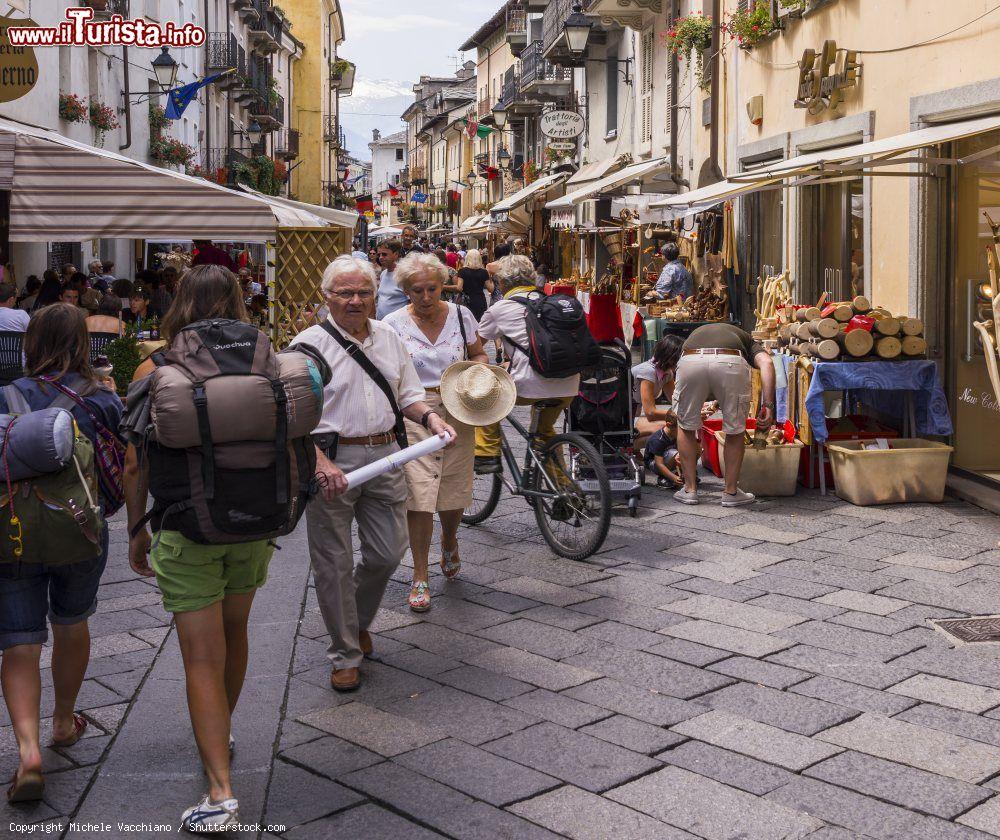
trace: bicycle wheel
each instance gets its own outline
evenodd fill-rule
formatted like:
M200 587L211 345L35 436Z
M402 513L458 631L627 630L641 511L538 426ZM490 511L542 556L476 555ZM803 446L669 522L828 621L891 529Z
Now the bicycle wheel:
M535 516L544 538L554 553L569 559L579 560L590 556L600 549L608 533L611 517L611 489L604 464L596 449L578 434L559 434L547 442L539 455L541 466L533 475L532 488L545 495L535 497Z
M469 525L477 525L482 523L492 515L498 504L502 487L502 482L499 474L474 475L473 494L472 503L463 511L462 522Z

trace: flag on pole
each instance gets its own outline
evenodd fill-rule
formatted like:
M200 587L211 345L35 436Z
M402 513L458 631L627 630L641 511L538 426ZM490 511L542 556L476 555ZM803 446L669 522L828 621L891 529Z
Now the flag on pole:
M399 196L399 189L392 185L389 185L388 190L390 197L395 197Z
M411 196L411 202L416 203L425 203L428 198L428 194L418 191Z
M499 169L498 169L487 164L480 164L481 176L486 178L488 182L494 180L499 177Z
M460 209L461 197L466 185L460 181L452 180L447 194L448 199L449 211L455 213Z
M359 213L373 213L374 207L373 198L371 194L359 196L355 199L356 210L357 209Z
M470 139L478 138L482 139L487 137L495 130L489 126L480 123L476 120L467 118L465 119L466 131Z
M167 104L165 110L166 119L173 120L180 119L185 109L195 97L200 89L224 76L235 72L234 68L229 70L219 73L171 90L167 92Z

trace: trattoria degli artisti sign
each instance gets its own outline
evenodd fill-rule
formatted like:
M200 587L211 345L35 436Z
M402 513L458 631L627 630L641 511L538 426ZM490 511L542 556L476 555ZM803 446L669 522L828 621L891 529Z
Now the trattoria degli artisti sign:
M857 86L862 76L858 50L837 49L836 40L827 40L820 51L805 49L799 63L799 75L795 108L805 108L811 114L818 114L827 109L835 109L842 103L845 89Z
M0 17L0 103L5 103L21 98L32 90L38 79L39 68L33 49L26 46L11 46L7 28L12 27L36 26L35 22L25 18L15 19L7 17Z

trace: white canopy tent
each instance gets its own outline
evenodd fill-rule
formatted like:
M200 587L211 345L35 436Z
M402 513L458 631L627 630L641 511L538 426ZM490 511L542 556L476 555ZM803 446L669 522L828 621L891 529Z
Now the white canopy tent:
M500 216L500 221L511 212L525 205L533 196L537 196L562 182L567 177L565 173L555 173L540 177L531 183L500 201L491 208L490 216L495 219Z
M602 193L616 189L634 181L641 181L652 177L669 168L669 157L661 157L628 166L610 175L605 176L546 204L548 210L565 210L578 205L587 200L596 198Z

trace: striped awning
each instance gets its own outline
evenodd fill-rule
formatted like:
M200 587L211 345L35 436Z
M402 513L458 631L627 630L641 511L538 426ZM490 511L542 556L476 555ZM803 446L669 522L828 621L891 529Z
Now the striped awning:
M0 118L0 139L14 136L14 157L10 227L10 241L78 241L101 238L219 239L229 241L265 241L275 239L277 227L326 227L332 223L310 212L260 196L234 191L203 179L156 167L109 151L79 143L47 130Z

